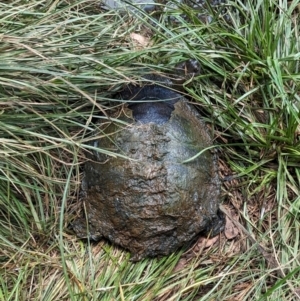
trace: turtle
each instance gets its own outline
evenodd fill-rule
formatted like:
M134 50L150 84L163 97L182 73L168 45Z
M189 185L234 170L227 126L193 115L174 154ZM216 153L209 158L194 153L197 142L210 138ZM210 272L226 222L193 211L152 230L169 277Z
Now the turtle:
M82 184L84 208L82 215L73 222L72 227L79 238L87 238L97 241L103 238L107 239L114 244L130 251L133 261L138 261L146 257L154 257L167 255L188 244L201 234L215 236L224 229L224 217L219 209L221 194L217 154L213 149L213 140L211 132L198 111L180 91L175 90L188 75L197 74L197 62L190 60L175 67L176 79L170 80L170 78L155 74L148 76L149 83L141 86L129 86L121 93L121 97L126 100L120 111L99 123L97 130L98 135L91 143L94 149L87 152L87 160L84 166L84 178ZM184 76L176 76L181 72Z

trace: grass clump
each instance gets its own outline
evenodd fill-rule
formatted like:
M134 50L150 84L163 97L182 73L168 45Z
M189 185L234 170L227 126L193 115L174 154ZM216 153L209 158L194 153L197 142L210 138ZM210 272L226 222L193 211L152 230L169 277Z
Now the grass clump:
M204 23L189 6L183 5L148 14L140 10L123 13L101 10L98 1L16 1L4 1L0 6L0 85L0 270L0 300L252 300L296 300L300 293L299 248L300 170L299 166L300 132L299 55L300 51L299 28L299 1L230 1L217 13L211 12L211 23ZM84 160L83 149L90 147L88 142L96 127L94 121L105 116L109 108L118 104L113 96L125 84L136 81L145 71L166 72L176 63L191 58L197 59L203 68L201 74L186 86L186 94L193 98L207 123L215 130L215 141L220 157L220 172L223 179L223 210L227 215L227 231L215 240L200 239L189 248L160 259L147 259L133 265L129 260L129 254L103 241L97 244L78 241L67 227L80 208L79 194Z

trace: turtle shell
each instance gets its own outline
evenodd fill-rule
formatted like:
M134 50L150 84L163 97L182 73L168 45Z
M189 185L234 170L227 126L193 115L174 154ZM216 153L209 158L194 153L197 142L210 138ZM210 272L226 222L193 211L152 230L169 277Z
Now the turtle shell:
M79 237L88 237L97 240L103 237L131 252L133 256L132 260L136 261L148 256L167 255L194 239L201 232L209 232L214 236L224 228L224 221L218 214L220 199L220 184L217 168L217 158L215 153L209 149L212 145L212 137L207 127L194 107L188 103L184 97L180 96L175 103L160 102L149 104L145 107L132 107L124 106L117 120L113 119L102 122L99 126L99 137L94 140L92 144L95 148L100 147L102 151L93 150L87 154L88 160L85 164L84 173L83 189L85 193L85 216L74 222L73 227ZM136 118L144 110L145 119ZM115 153L116 157L106 154L104 150ZM155 116L155 110L160 112ZM156 110L159 103L161 108Z

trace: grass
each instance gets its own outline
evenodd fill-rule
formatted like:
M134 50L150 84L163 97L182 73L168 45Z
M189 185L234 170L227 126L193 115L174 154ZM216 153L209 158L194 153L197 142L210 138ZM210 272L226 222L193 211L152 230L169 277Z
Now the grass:
M300 113L300 75L299 1L231 1L225 17L216 12L210 23L202 23L188 6L183 5L178 9L169 9L165 14L127 13L121 15L116 11L101 11L97 1L28 1L14 0L0 4L0 237L0 300L251 300L298 300L300 293L300 163ZM68 226L81 208L79 196L85 149L89 148L88 142L95 129L95 121L107 114L108 109L118 104L113 95L126 83L138 81L144 72L167 72L175 63L194 57L201 63L202 73L184 88L199 107L205 121L214 129L215 141L220 157L220 174L223 180L223 210L228 216L227 231L214 241L201 238L189 247L163 258L146 259L133 265L129 260L130 254L104 241L95 244L77 240ZM131 33L138 34L145 39L138 45Z

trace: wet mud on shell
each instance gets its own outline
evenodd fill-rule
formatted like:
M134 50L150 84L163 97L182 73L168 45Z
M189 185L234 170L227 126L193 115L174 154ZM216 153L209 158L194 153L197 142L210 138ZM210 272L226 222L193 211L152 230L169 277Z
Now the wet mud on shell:
M218 211L220 199L220 185L217 169L217 159L215 154L209 150L204 151L200 156L188 163L182 162L192 157L204 149L212 145L211 136L195 108L184 101L180 101L174 104L174 109L168 122L158 123L151 122L145 123L138 122L127 116L133 116L130 108L125 108L124 115L119 118L130 123L126 125L112 122L100 125L108 136L94 141L94 145L128 156L130 160L119 157L114 158L95 151L86 155L89 159L85 165L84 183L86 216L77 220L73 224L73 228L78 236L82 238L87 237L97 240L103 237L131 252L133 256L132 260L136 261L148 256L167 255L193 239L201 232L212 232L211 235L215 235L223 229L224 224L218 215Z

